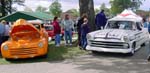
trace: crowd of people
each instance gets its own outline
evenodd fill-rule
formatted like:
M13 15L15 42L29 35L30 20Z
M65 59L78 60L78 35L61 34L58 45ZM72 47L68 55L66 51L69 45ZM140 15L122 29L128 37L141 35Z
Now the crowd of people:
M65 44L66 46L69 45L71 46L72 44L72 35L74 28L74 23L73 21L68 14L66 14L64 19L62 20L60 24L59 25L58 18L59 17L54 17L52 24L54 27L55 40L55 44L56 46L60 46L60 41L61 41L60 37L61 29L64 29L65 40ZM80 48L81 49L85 49L87 44L87 40L86 36L90 31L90 29L88 21L88 17L86 13L84 13L78 20L76 24L77 24L78 40L78 44ZM95 19L97 30L103 29L107 21L107 19L105 15L104 10L101 11L101 12L97 14Z
M65 44L67 47L68 45L71 46L72 44L72 40L73 30L75 30L74 24L75 24L68 14L66 14L64 18L61 22L59 22L58 17L54 17L53 21L52 22L53 27L54 27L55 40L55 44L58 48L60 46L61 42L61 32L62 28L64 30ZM78 39L78 44L81 49L85 49L85 48L87 44L87 40L86 36L90 31L88 20L88 18L87 14L83 14L78 20L76 24L77 25ZM9 35L10 27L8 23L4 20L2 20L0 24L0 45L4 42L8 40L9 39ZM104 15L104 10L101 11L101 12L97 14L95 20L97 29L100 30L98 29L104 28L105 25L107 20L105 14Z

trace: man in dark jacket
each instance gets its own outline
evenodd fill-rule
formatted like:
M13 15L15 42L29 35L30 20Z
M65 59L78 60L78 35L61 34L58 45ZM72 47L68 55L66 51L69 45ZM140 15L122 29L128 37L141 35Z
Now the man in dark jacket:
M104 10L101 11L101 12L96 15L95 21L97 29L97 30L101 30L99 29L104 28L107 21L107 19L104 13Z

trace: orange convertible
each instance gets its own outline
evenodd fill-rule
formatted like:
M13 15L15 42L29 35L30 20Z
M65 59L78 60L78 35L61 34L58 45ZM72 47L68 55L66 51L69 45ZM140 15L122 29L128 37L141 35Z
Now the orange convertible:
M16 21L12 27L12 28L10 32L10 40L7 41L2 44L1 48L2 56L7 59L8 59L12 58L10 59L26 58L32 58L38 56L43 56L47 54L48 46L48 35L46 31L42 28L40 24L37 24L37 23L33 25L34 24L29 23L22 19L20 19Z

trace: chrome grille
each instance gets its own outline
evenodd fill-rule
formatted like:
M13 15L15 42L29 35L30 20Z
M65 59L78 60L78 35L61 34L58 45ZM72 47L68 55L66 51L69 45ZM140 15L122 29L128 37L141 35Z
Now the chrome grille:
M20 55L24 55L37 54L37 49L33 48L19 48L15 49L10 49L9 51L11 55L15 56Z
M112 42L98 41L90 41L90 46L96 47L109 48L113 48L111 49L115 48L115 49L117 48L120 49L118 48L122 49L129 48L129 45L127 43L119 42ZM126 45L128 46L125 46Z

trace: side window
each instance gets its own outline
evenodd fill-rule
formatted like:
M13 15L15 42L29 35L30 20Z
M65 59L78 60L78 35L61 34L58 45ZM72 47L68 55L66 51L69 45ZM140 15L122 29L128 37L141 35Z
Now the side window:
M137 29L141 31L142 29L142 24L140 22L136 22Z

